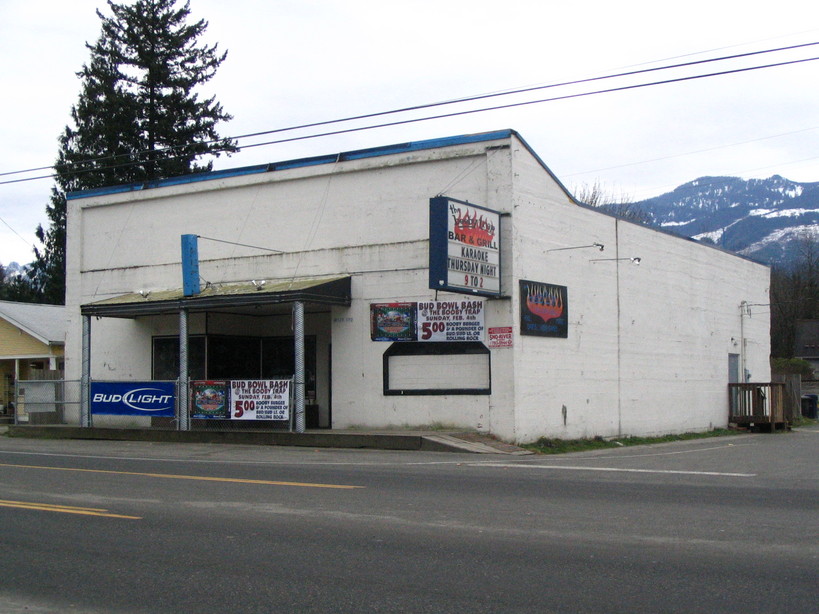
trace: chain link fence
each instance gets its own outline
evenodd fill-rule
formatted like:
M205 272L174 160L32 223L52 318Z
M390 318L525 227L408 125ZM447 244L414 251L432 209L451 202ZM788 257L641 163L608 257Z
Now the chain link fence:
M187 397L189 407L180 407L186 400L177 382L107 382L98 380L91 383L90 406L92 426L108 428L150 428L168 430L178 430L187 426L192 430L234 432L261 431L285 431L294 429L293 385L291 380L273 380L243 381L240 386L231 387L231 380L215 382L207 381L191 382ZM29 425L55 425L82 426L81 413L82 386L80 380L24 380L16 382L13 411L14 424ZM113 413L101 406L107 401L120 402L114 397L129 398L125 404L133 408L147 396L156 397L155 389L144 387L151 384L171 385L171 390L163 391L172 396L170 413L151 415L151 411L135 411L131 413ZM308 428L318 421L317 406L307 406ZM109 394L105 385L124 386Z
M15 382L15 388L13 413L15 424L50 425L63 425L80 426L80 409L81 389L80 380L23 380Z

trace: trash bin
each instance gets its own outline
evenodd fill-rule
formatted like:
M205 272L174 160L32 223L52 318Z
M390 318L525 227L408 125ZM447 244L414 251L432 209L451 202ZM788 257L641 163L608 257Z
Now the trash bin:
M818 415L817 407L818 405L819 395L803 395L801 399L801 404L802 416L811 419L817 419Z

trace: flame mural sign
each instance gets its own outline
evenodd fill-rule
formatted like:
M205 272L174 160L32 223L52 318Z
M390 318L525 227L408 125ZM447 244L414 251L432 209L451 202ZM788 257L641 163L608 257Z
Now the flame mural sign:
M430 289L489 296L500 296L500 214L490 209L444 197L430 198Z
M520 292L520 299L521 335L568 338L568 304L567 287L526 280L520 280L519 284Z

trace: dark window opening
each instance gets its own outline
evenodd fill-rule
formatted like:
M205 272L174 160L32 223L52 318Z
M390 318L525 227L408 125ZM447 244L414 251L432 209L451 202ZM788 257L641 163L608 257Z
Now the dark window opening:
M267 379L285 379L293 377L295 370L294 337L255 337L216 335L189 336L188 345L189 378L194 380ZM154 337L153 342L153 380L176 380L179 376L179 337ZM308 403L314 403L316 398L316 336L305 336L305 395Z
M153 342L153 380L177 380L179 376L179 337L154 337ZM190 336L188 342L188 374L191 379L206 379L206 338L202 336Z

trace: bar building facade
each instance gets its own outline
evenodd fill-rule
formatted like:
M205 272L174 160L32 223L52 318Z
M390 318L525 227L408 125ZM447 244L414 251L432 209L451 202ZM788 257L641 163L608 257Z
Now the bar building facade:
M518 133L505 130L351 152L70 194L68 199L67 300L69 324L65 358L67 379L118 380L173 380L179 377L180 327L188 327L188 372L193 380L291 377L294 371L293 303L303 306L305 383L308 428L387 428L443 425L489 433L508 441L527 442L542 436L567 438L675 433L721 427L728 422L728 382L769 380L769 321L747 307L768 304L769 268L718 249L619 219L578 203ZM179 238L197 236L199 293L185 296ZM83 369L83 337L90 346L90 363ZM94 424L117 423L116 417L98 417Z

